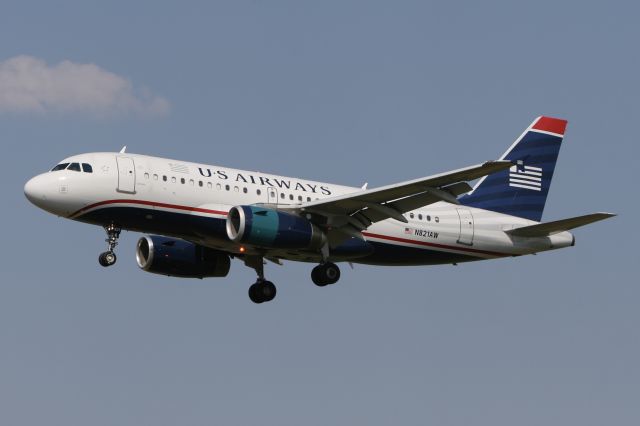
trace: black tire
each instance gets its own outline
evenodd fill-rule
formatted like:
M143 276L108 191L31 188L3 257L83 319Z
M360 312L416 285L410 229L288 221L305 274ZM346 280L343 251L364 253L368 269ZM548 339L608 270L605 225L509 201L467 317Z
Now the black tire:
M313 283L319 287L323 287L327 285L329 283L324 280L323 266L325 265L319 265L315 267L314 267L311 273L311 276Z
M313 269L311 274L312 280L317 286L322 287L335 283L339 280L340 276L340 269L336 264L329 262L322 264L317 266Z
M106 251L108 252L104 252L99 255L99 264L104 267L107 267L112 265L116 263L117 258L114 252L110 251Z
M262 294L259 283L255 283L249 287L248 294L251 301L257 304L259 304L263 302Z
M328 262L323 265L323 270L324 280L329 284L333 284L337 282L340 278L341 273L339 268L335 263Z
M272 301L275 297L277 292L277 288L276 287L272 282L268 281L264 281L261 286L261 290L263 299L265 302Z

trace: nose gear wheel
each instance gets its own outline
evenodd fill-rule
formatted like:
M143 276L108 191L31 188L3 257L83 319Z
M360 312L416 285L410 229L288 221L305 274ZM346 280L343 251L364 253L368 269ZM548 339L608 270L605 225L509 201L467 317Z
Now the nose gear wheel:
M107 234L106 240L108 247L107 251L104 252L99 255L99 264L104 267L110 266L116 263L117 257L114 250L118 243L118 239L122 229L114 224L109 225L104 227Z

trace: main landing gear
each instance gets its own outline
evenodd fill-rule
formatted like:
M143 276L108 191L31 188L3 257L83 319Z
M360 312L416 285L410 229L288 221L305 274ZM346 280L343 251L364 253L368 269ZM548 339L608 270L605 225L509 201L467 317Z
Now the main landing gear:
M245 265L254 269L258 276L256 282L249 287L248 294L251 301L258 304L271 301L275 298L277 291L276 286L271 282L265 279L264 274L264 260L262 256L246 256L244 259ZM323 287L337 282L340 277L340 270L338 266L331 262L324 262L313 269L311 275L312 281L318 286Z
M272 282L268 281L264 278L264 261L262 256L247 256L245 259L245 264L255 270L258 276L257 280L254 284L250 286L248 293L250 300L255 303L258 304L271 301L275 298L277 291L276 287Z
M335 264L331 262L326 262L317 266L312 270L311 275L312 280L317 286L322 287L335 283L339 280L340 276L340 271L339 267Z
M113 224L109 225L104 227L107 234L107 239L105 240L108 245L108 250L104 252L99 255L99 262L101 266L106 267L110 266L116 263L117 258L114 249L118 243L118 239L122 229Z

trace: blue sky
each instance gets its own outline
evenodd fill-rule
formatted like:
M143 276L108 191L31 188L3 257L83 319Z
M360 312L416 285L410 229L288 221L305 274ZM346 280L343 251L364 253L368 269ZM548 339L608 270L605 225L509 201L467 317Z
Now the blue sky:
M537 425L541 424L636 425L640 419L640 352L638 298L635 170L639 87L638 8L634 3L530 2L431 4L427 2L4 2L0 22L0 142L5 151L0 183L5 197L0 294L0 418L3 424L125 425L346 424ZM343 268L341 283L321 290L309 282L310 265L268 266L268 275L279 287L278 298L270 304L255 306L246 297L255 273L236 262L228 278L193 282L145 274L135 266L134 246L139 234L123 233L117 267L104 270L96 261L104 246L102 229L53 217L31 206L21 193L25 181L69 155L82 152L119 150L205 162L347 184L376 186L435 173L497 158L536 116L543 114L567 118L569 125L543 219L550 220L597 211L615 211L619 217L576 231L577 247L533 256L452 266L393 268L360 266ZM17 100L13 88L42 80L43 72L53 83ZM30 72L11 75L17 64Z

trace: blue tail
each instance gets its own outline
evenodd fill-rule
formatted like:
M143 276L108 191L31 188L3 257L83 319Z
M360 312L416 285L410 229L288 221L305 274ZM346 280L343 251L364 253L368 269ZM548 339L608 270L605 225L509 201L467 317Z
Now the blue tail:
M525 218L540 222L567 122L566 120L547 117L538 117L513 144L501 158L516 163L510 169L486 176L478 182L471 193L460 198L460 202L465 205Z

